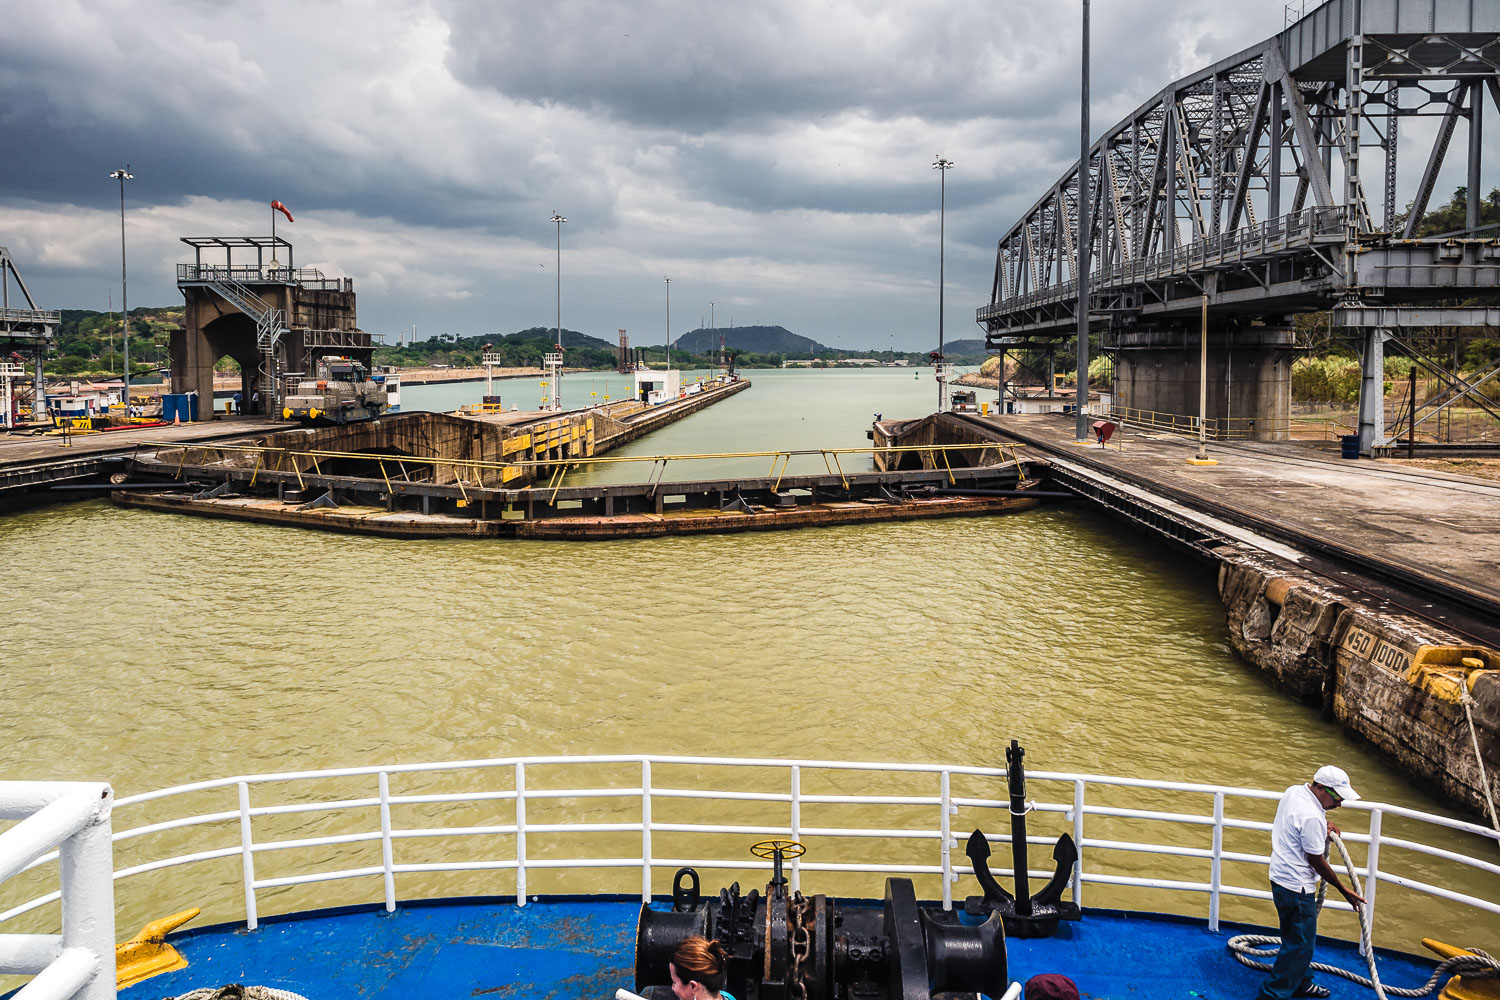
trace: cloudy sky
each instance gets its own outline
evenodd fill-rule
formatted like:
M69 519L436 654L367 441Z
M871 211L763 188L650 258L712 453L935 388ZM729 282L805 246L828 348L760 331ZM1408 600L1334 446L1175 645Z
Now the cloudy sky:
M11 0L0 17L0 113L6 139L0 181L0 233L42 308L119 307L119 188L107 173L128 163L127 216L131 304L178 304L173 264L187 258L181 235L269 235L271 199L287 203L297 220L277 230L295 243L298 264L354 278L361 327L376 333L504 332L555 322L555 211L562 215L562 324L612 340L625 327L635 342L660 342L666 330L663 276L671 276L671 328L678 334L714 317L720 325L778 324L834 346L911 349L935 346L938 311L939 176L932 159L948 156L946 338L979 336L973 312L988 299L996 239L1077 156L1079 4L1031 0L654 2L619 0L300 0L229 4L191 0ZM1281 30L1281 0L1094 0L1094 135L1170 81Z

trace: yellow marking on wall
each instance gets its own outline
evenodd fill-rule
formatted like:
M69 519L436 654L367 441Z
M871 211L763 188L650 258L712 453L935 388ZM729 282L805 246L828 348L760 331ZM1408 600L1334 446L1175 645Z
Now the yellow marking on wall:
M1347 632L1340 644L1340 648L1374 665L1400 674L1407 683L1435 698L1453 703L1461 702L1465 688L1472 690L1474 684L1483 674L1500 671L1500 653L1485 647L1438 645L1421 645L1414 653L1398 646L1363 628L1355 627Z
M1405 676L1411 669L1414 657L1413 653L1393 644L1364 628L1355 627L1348 630L1341 643L1341 648L1360 658Z
M528 432L502 440L501 455L506 456L527 449L531 446L531 436Z

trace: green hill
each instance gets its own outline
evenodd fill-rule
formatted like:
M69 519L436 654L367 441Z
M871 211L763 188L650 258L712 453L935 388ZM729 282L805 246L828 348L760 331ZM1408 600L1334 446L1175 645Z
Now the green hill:
M978 338L947 341L944 345L944 354L946 359L951 362L955 362L962 358L971 357L983 358L987 355L985 341Z
M805 353L810 355L826 352L830 349L812 339L795 334L780 326L744 326L712 330L701 328L690 331L675 339L674 349L696 354L717 352L721 334L727 348L740 352L759 354L783 353L788 354Z
M491 352L500 355L500 365L507 367L540 367L543 355L556 349L557 329L545 327L534 327L511 334L491 334L458 338L452 341L437 337L401 346L376 346L374 363L401 366L417 366L438 363L465 367L481 364L487 343ZM611 368L615 366L617 346L602 339L573 330L563 329L562 336L568 368Z

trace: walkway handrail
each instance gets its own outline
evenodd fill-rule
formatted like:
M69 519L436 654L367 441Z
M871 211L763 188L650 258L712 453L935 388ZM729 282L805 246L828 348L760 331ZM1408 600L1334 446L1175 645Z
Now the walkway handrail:
M983 441L965 444L901 445L822 449L790 449L774 451L689 454L685 455L573 456L544 459L494 459L450 458L290 448L281 446L136 441L137 455L142 447L153 447L155 460L169 465L164 453L177 451L175 478L182 479L190 453L197 452L202 456L194 471L207 469L209 451L220 453L216 461L222 461L226 453L255 455L256 463L249 482L253 486L260 473L283 473L283 464L292 459L287 474L296 476L299 487L306 487L305 474L322 477L320 459L352 459L374 463L380 475L365 478L384 482L387 493L392 487L390 464L398 468L401 480L407 480L405 465L429 466L435 471L445 466L454 470L454 484L468 501L466 486L489 488L484 480L484 472L498 472L502 485L528 469L553 470L545 489L552 494L547 503L555 503L567 472L576 466L648 462L661 465L651 475L661 485L668 461L722 460L771 457L772 463L766 478L775 477L774 488L779 489L793 456L820 456L831 474L840 454L886 455L914 452L926 456L936 470L938 454L942 456L950 483L954 481L951 464L947 460L948 452L979 452L978 460L964 468L995 468L1012 467L1025 472L1016 448L1023 445L1002 441ZM837 473L847 490L850 475L864 475L838 467ZM995 461L981 465L986 449L995 451ZM304 469L296 460L305 459L312 469ZM470 473L474 481L462 479L460 472ZM277 459L274 468L268 464L267 456Z
M307 449L297 449L271 445L234 445L209 442L198 443L142 440L129 443L138 448L154 448L158 453L168 451L201 452L214 451L253 454L270 454L287 457L354 459L377 462L406 462L415 465L445 465L491 469L534 466L549 467L564 464L571 466L602 464L758 458L782 459L788 457L894 453L941 453L1006 448L1022 448L1025 444L1006 441L982 441L960 444L900 445L815 449L787 449L771 451L679 454L675 455L582 456L545 460L490 460Z
M111 1000L115 997L114 952L113 863L111 829L112 790L107 783L0 781L0 821L20 821L0 835L0 883L49 859L64 857L59 896L65 900L61 935L0 934L0 974L30 975L35 977L21 993L27 1000Z
M203 791L235 788L234 808L168 818L117 832L113 840L128 841L168 831L207 826L239 830L238 843L202 845L187 853L153 858L115 872L115 879L217 859L240 857L246 925L256 928L260 890L348 878L382 877L385 909L395 911L397 875L444 871L514 871L518 905L527 905L527 871L640 868L643 899L651 899L655 872L685 866L707 869L760 870L770 863L711 854L695 858L663 857L652 849L652 833L725 834L760 837L859 838L885 845L927 844L931 855L877 860L798 860L788 876L797 890L802 871L941 876L943 906L953 905L952 883L973 869L952 861L963 828L984 827L991 842L1009 843L1009 801L1004 796L1005 769L978 766L660 755L549 755L428 763L379 765L236 776L184 784L121 798L115 807L128 808ZM1081 852L1071 878L1072 898L1082 904L1084 883L1208 894L1208 925L1217 931L1223 897L1270 899L1266 888L1230 884L1224 877L1223 862L1268 865L1268 856L1224 848L1225 831L1269 832L1270 823L1226 813L1229 800L1273 802L1281 793L1261 789L1068 772L1030 771L1028 781L1066 787L1059 801L1036 800L1034 812L1063 816ZM1378 883L1397 885L1490 914L1500 914L1500 900L1474 895L1472 881L1443 886L1381 867L1381 851L1407 851L1500 876L1500 864L1468 854L1382 834L1383 819L1389 815L1496 841L1500 834L1479 824L1396 805L1360 801L1347 808L1369 813L1369 833L1345 832L1345 842L1367 845L1364 870L1370 919L1374 926ZM379 842L381 864L303 871L271 878L256 875L256 856L298 849ZM528 837L591 832L640 835L640 856L528 857ZM513 838L512 856L486 860L401 861L398 847L405 842L456 836ZM674 800L767 803L786 816L743 823L671 822L653 814L653 804ZM253 827L270 816L373 809L372 823L330 835L256 839ZM932 809L930 824L896 829L814 824L806 813L837 804ZM802 791L805 774L816 771L926 777L933 786L916 792L815 794ZM560 799L639 799L639 813L610 821L528 822L526 803ZM1086 817L1156 821L1204 830L1202 847L1088 836ZM513 776L511 788L393 795L390 782L399 776L477 770ZM1084 867L1098 852L1124 852L1209 862L1209 880L1187 880L1171 869L1146 875L1112 874L1100 863ZM785 774L768 789L751 790L695 781L701 787L674 787L657 770L679 765L711 769L771 769ZM252 802L252 791L279 784L373 777L368 793L302 801ZM1090 803L1089 788L1184 793L1211 797L1200 812ZM561 788L528 780L528 769L622 764L639 775L622 783ZM477 825L469 814L462 825L400 826L391 813L403 806L478 805L488 810ZM996 797L954 794L955 778L994 778ZM51 892L0 913L1 923L59 898ZM952 819L961 810L985 813L962 827ZM22 871L57 859L56 851L23 863ZM1028 842L1048 846L1046 836L1028 836ZM1347 909L1347 904L1330 899L1328 907Z

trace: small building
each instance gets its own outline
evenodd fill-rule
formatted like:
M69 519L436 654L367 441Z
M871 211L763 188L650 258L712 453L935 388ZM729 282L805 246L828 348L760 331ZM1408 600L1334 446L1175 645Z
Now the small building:
M1077 401L1076 388L1059 386L1051 390L1042 386L1026 386L1008 385L1007 390L1008 411L1014 413L1028 414L1072 412ZM1113 394L1091 389L1088 396L1090 412L1107 413L1113 401Z
M46 395L47 410L54 416L78 418L104 414L111 406L120 403L122 386L109 386L71 382L66 391Z
M659 370L639 369L635 373L635 398L650 405L657 405L677 398L681 393L681 371L676 369Z

